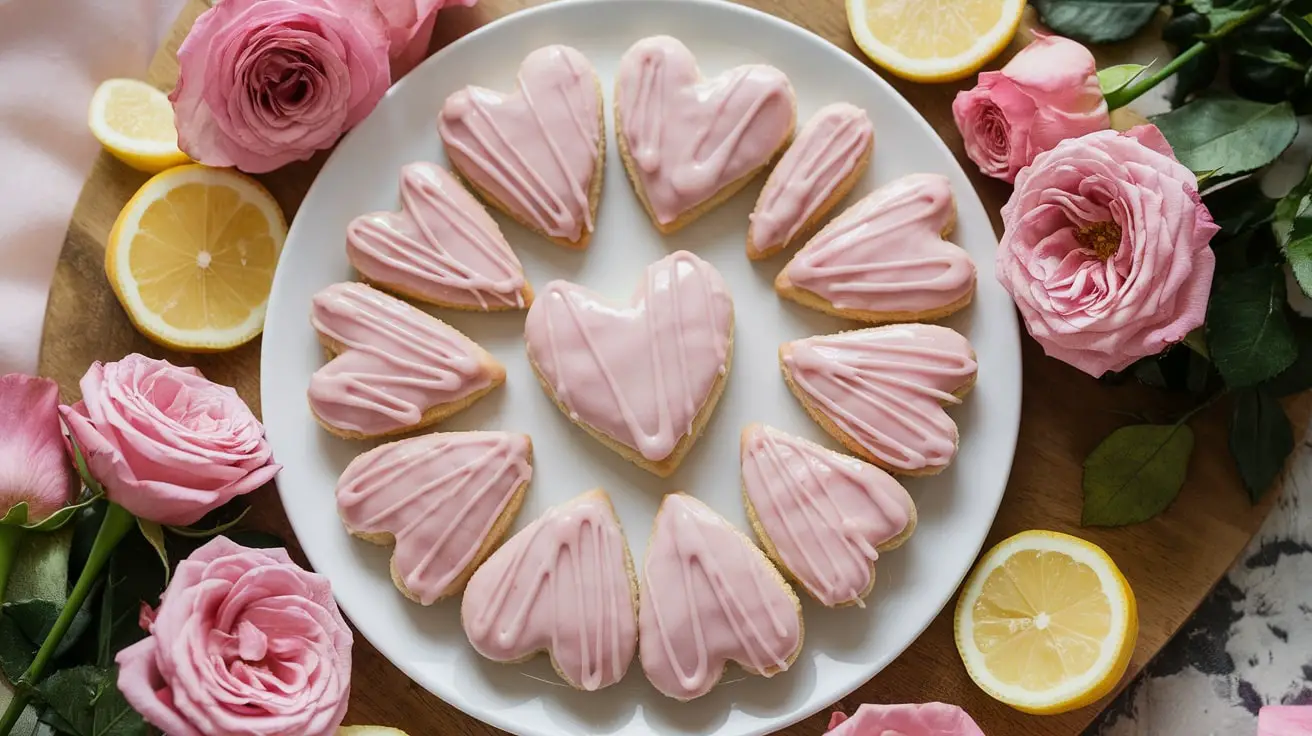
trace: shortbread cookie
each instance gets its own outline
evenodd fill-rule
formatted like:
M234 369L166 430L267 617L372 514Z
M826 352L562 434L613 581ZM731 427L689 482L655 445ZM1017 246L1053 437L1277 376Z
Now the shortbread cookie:
M426 606L461 591L474 571L498 545L515 518L532 475L530 438L526 435L503 432L454 432L429 434L384 444L353 459L339 479L336 494L339 515L350 534L376 544L395 545L390 565L393 582L408 598Z
M948 178L935 174L913 174L895 181L867 195L830 222L800 250L777 276L775 284L778 294L811 308L838 316L873 323L936 320L968 306L975 288L976 268L965 250L944 239L954 226L955 208Z
M680 250L645 268L643 281L627 306L617 306L576 284L562 281L549 282L528 312L525 331L529 359L545 390L567 416L601 442L644 469L663 477L673 472L702 431L723 389L731 360L733 333L733 309L727 286L716 268L694 255Z
M659 231L671 234L731 197L768 165L787 145L796 124L795 94L787 77L776 68L760 64L739 66L711 79L702 79L695 57L680 41L665 35L638 40L622 57L616 81L614 111L619 151L637 193Z
M705 695L719 682L729 661L737 662L747 673L769 677L788 669L801 651L804 635L800 603L795 593L761 550L729 522L700 501L681 493L667 495L658 510L642 570L639 621L640 660L645 674L659 692L683 702Z
M753 260L765 259L786 248L797 238L813 229L850 191L864 173L869 163L874 141L873 125L865 111L848 103L834 103L821 108L803 127L769 176L750 217L747 239L747 256Z
M488 311L523 309L533 300L521 264L494 221L485 210L445 169L433 163L417 162L403 167L400 179L400 212L374 212L354 218L347 229L347 252L349 260L367 282L396 294L431 304L463 310Z
M529 228L559 244L571 248L585 248L594 231L603 178L605 147L602 94L599 80L588 58L571 47L554 44L529 53L520 66L516 90L509 95L472 85L449 96L440 114L439 132L454 168L484 200Z
M913 534L917 519L915 507L907 491L890 475L876 466L770 427L753 423L744 429L741 440L741 460L743 495L749 519L766 553L787 574L824 606L862 605L875 583L875 563L880 553L898 547Z
M959 430L943 407L957 404L975 383L977 368L974 351L965 337L946 327L922 324L899 324L808 338L784 344L779 350L785 381L812 418L853 453L889 471L907 475L934 475L946 467L956 455Z
M358 439L390 436L429 426L466 408L505 380L505 368L480 346L440 320L403 301L360 283L337 283L319 291L312 300L311 322L331 360L311 376L308 394L310 408L322 427L341 438Z
M605 492L597 489L551 509L513 536L474 573L464 594L461 610L463 628L476 651L495 662L520 662L545 650L560 677L577 690L597 690L617 683L624 675L636 651L638 590L630 554L618 519Z

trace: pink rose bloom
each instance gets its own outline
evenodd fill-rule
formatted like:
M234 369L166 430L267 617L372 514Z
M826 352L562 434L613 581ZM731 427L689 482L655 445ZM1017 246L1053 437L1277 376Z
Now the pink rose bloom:
M262 425L232 388L212 383L195 369L132 354L115 363L94 363L81 380L82 402L60 408L72 437L83 454L92 476L104 486L108 498L137 516L164 524L188 525L237 496L249 493L272 479L281 467L273 463Z
M1312 706L1264 706L1259 710L1257 736L1307 736L1312 735Z
M334 601L328 579L295 566L283 549L248 549L220 535L179 564L150 625L148 637L118 652L118 687L130 705L150 723L170 736L332 736L344 718L350 693L352 635Z
M391 69L393 79L399 79L424 59L431 40L438 11L448 5L473 6L477 0L373 0L386 19L389 28Z
M1041 155L1017 177L1014 192L1002 211L1004 234L996 257L996 276L1015 301L1029 332L1050 355L1094 376L1124 369L1142 357L1155 355L1203 324L1215 263L1209 240L1218 229L1199 197L1196 177L1176 159L1170 146L1155 126L1143 125L1124 133L1103 131L1072 139Z
M1098 82L1094 58L1087 48L1076 42L1059 36L1039 36L1000 70L980 73L975 88L957 93L952 107L956 124L963 137L966 153L983 174L1009 182L1039 154L1053 148L1064 139L1077 137L1109 127L1108 109Z
M862 704L850 718L839 712L833 714L827 732L828 736L887 736L891 734L910 736L984 736L983 732L965 711L958 706L935 702L921 704L904 704L888 705Z
M71 498L76 487L71 463L66 453L58 412L58 386L54 381L20 374L11 374L0 377L0 518L21 502L27 502L27 523L34 523L44 520L65 505Z
M221 0L199 17L178 50L179 80L171 95L180 148L195 160L211 166L233 166L252 173L267 172L332 146L344 131L361 121L374 107L389 86L389 26L372 0Z

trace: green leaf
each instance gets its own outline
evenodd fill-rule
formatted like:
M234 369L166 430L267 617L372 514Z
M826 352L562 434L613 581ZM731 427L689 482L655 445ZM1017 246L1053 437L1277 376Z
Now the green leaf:
M1302 73L1305 67L1290 54L1270 46L1252 46L1240 48L1235 51L1236 55L1258 60L1272 65L1279 66Z
M238 497L210 513L194 524L186 527L176 526L165 526L167 530L180 536L198 539L206 539L223 533L231 529L241 522L250 511L249 501L242 497Z
M104 669L91 666L81 666L54 672L37 686L37 694L46 702L48 711L57 716L61 726L72 736L146 736L149 732L144 719L131 708L117 688L117 668ZM43 721L49 722L43 714Z
M1292 328L1298 348L1298 356L1289 367L1261 386L1276 397L1285 397L1312 388L1312 319L1295 319Z
M1141 76L1151 65L1127 63L1108 67L1098 71L1097 75L1102 93L1106 97L1124 88Z
M1206 320L1207 339L1213 361L1229 387L1236 388L1251 386L1273 377L1291 365L1297 357L1298 350L1285 313L1286 301L1284 275L1279 267L1263 265L1228 276L1213 287Z
M1214 221L1221 229L1221 235L1228 237L1236 237L1272 221L1277 200L1265 196L1256 177L1250 177L1217 188L1207 193L1202 199Z
M167 584L169 576L170 565L162 526L158 523L137 517L137 523L142 535L155 551L165 572L165 583Z
M165 587L165 570L156 562L157 554L144 537L128 535L115 550L106 568L104 589L100 599L96 662L102 666L111 666L115 653L143 638L146 634L139 624L142 603L156 606Z
M1203 97L1153 119L1174 150L1180 161L1195 172L1214 171L1221 177L1248 172L1270 164L1291 144L1298 130L1298 123L1289 102L1271 105L1229 97Z
M1207 89L1212 85L1220 69L1220 55L1215 47L1210 46L1188 60L1178 68L1174 76L1175 82L1169 97L1169 102L1173 108L1181 106L1194 94Z
M1312 14L1300 15L1286 7L1281 13L1281 17L1288 26L1300 37L1311 46L1312 44Z
M1302 291L1312 297L1312 172L1275 206L1275 229L1280 246Z
M1044 24L1059 34L1089 43L1108 43L1128 39L1145 26L1155 15L1160 5L1159 0L1033 0L1033 4L1039 12Z
M1085 460L1082 484L1084 499L1081 524L1085 526L1120 526L1146 521L1166 509L1179 493L1185 479L1194 441L1193 432L1186 424L1173 425L1134 425L1120 428L1103 440Z
M240 530L225 535L231 541L246 547L260 549L282 548L286 547L286 541L274 534L258 530Z
M30 664L40 646L49 634L62 609L62 604L40 598L6 602L0 609L0 670L11 683L17 680ZM85 606L75 614L73 621L54 653L56 657L62 656L77 643L89 627L91 618Z
M1264 387L1245 389L1237 393L1230 429L1229 446L1244 484L1253 502L1258 502L1279 475L1294 446L1293 430L1289 420L1277 398Z

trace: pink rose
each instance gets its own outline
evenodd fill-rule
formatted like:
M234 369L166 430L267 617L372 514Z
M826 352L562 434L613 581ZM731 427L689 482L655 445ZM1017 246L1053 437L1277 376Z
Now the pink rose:
M1013 194L1002 210L1005 231L997 254L996 274L1015 301L1030 334L1042 345L1046 353L1094 376L1123 369L1142 357L1157 354L1203 323L1215 262L1209 240L1218 229L1199 197L1196 177L1176 159L1169 144L1155 126L1144 125L1123 133L1103 131L1066 141L1039 157L1017 177Z
M1039 36L1000 70L980 73L975 88L957 93L952 107L956 124L962 134L967 154L986 175L1009 182L1039 154L1053 148L1064 139L1077 137L1109 127L1108 109L1098 82L1094 58L1087 48L1076 42L1059 36Z
M0 517L4 517L18 502L28 503L26 523L41 522L65 505L71 498L76 487L71 464L67 456L58 414L58 386L54 381L20 374L11 374L0 377Z
M389 28L391 66L393 79L399 79L424 59L431 40L438 11L448 5L473 6L477 0L373 0L387 21Z
M352 635L334 601L328 579L295 566L283 549L250 549L218 536L179 564L149 628L149 637L118 652L118 687L130 705L150 723L170 736L331 736L345 716L350 686Z
M84 399L73 406L60 407L63 417L92 474L104 487L108 498L139 517L165 524L191 525L211 510L270 481L281 467L271 463L271 452L260 423L233 389L210 382L195 369L132 354L115 363L94 363L79 383Z
M913 734L917 736L984 736L982 731L969 715L960 707L939 702L920 704L862 704L850 718L838 711L832 715L827 732L828 736L888 736L892 734Z
M1264 706L1259 710L1257 736L1307 736L1312 733L1312 706L1306 705L1299 706L1289 705L1285 706Z
M332 146L342 133L366 117L389 87L389 26L372 0L222 0L200 15L178 51L179 80L171 95L180 148L195 160L213 166L233 166L252 173L267 172Z

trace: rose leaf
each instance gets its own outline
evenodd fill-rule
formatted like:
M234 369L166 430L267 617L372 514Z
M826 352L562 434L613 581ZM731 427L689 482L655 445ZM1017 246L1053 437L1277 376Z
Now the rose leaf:
M1170 143L1178 159L1194 172L1215 171L1215 176L1222 177L1248 172L1270 164L1291 144L1298 130L1298 123L1290 103L1266 104L1225 96L1210 96L1197 99L1170 112L1156 116L1152 119Z
M1274 229L1282 250L1301 289L1306 294L1312 297L1312 171L1308 176L1276 204Z
M156 606L165 586L163 569L157 562L157 554L144 538L130 535L118 545L108 564L98 617L97 648L96 662L101 666L110 666L117 652L145 637L146 633L140 626L141 606L145 604Z
M104 669L86 665L55 671L37 686L37 694L47 705L40 720L72 736L146 736L149 732L144 719L132 709L117 687L117 668Z
M1179 493L1185 479L1194 443L1193 431L1186 425L1133 425L1118 429L1102 441L1085 459L1082 483L1084 498L1081 523L1085 526L1121 526L1146 521L1166 509Z
M1106 97L1123 89L1141 76L1151 65L1128 63L1108 67L1098 71L1097 76L1102 94Z
M1284 274L1277 265L1263 265L1227 276L1214 285L1207 311L1206 326L1207 340L1213 361L1229 388L1240 388L1254 385L1279 374L1294 362L1298 354L1298 347L1285 313L1286 297Z
M1299 355L1290 366L1270 380L1262 384L1262 387L1276 397L1283 397L1295 394L1312 388L1312 319L1296 319L1293 323L1293 331Z
M1264 387L1246 388L1237 394L1230 427L1229 444L1241 477L1252 501L1257 503L1279 475L1294 446L1292 426L1280 403L1273 393Z
M170 565L164 535L163 528L160 524L137 517L138 526L143 536L155 550L165 572L165 582L168 582Z
M1259 182L1256 177L1250 177L1217 187L1202 198L1216 224L1221 228L1221 236L1229 238L1246 234L1258 227L1271 222L1274 212L1276 201L1263 193Z
M1155 15L1160 5L1159 0L1034 0L1032 4L1036 7L1044 24L1059 34L1087 43L1109 43L1128 39L1145 26Z

